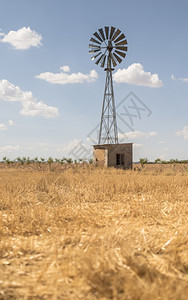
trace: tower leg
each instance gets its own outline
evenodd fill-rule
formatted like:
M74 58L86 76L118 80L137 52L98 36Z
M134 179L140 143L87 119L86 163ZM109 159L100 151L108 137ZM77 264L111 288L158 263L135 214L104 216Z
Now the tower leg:
M101 118L99 135L98 144L117 144L118 142L117 124L116 119L116 115L114 97L113 87L112 74L112 69L107 67L106 72L106 78L104 95L103 102Z

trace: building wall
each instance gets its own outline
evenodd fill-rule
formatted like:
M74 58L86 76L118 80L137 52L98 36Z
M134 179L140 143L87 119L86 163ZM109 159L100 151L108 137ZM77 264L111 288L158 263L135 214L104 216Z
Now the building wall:
M132 167L132 143L126 143L122 144L98 145L93 146L93 162L95 165L107 167L113 167L127 169L131 169ZM117 166L116 163L116 154L124 154L124 164L122 165Z
M108 167L108 150L103 148L101 149L102 148L98 149L99 148L95 149L94 147L93 152L93 162L95 165Z
M132 144L130 143L124 143L126 144L121 144L111 145L108 152L108 166L110 166L126 169L131 169L132 167ZM124 154L124 165L118 166L116 166L116 154Z

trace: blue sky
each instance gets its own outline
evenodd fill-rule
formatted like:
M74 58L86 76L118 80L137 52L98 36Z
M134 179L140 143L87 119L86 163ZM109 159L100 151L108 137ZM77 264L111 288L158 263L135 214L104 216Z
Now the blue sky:
M91 154L91 145L94 141L98 131L97 126L100 120L105 80L105 71L91 61L88 47L89 41L95 31L106 26L113 26L120 29L127 36L128 50L126 58L114 70L114 85L115 101L117 106L131 92L131 96L125 100L124 106L129 107L132 96L139 105L149 108L144 110L142 115L133 117L131 128L126 126L129 119L120 120L117 116L119 132L119 137L122 142L134 142L134 160L144 157L153 160L159 157L166 160L171 158L188 159L188 54L188 41L187 37L188 25L187 10L188 12L188 1L148 1L138 1L104 0L100 1L26 0L0 0L0 7L0 106L0 159L5 156L13 159L19 156L57 157L70 156L74 158L82 155L81 149L87 149L87 155ZM118 112L121 116L124 107L120 106Z

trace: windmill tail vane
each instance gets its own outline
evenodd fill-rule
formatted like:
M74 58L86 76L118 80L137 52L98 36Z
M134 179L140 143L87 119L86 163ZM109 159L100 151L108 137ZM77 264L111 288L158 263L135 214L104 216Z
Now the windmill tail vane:
M114 96L112 74L112 72L117 65L117 64L122 62L123 58L125 58L127 50L127 40L124 34L120 30L113 27L109 27L105 26L94 33L90 40L89 48L92 49L88 52L92 55L91 59L95 61L96 64L103 68L106 73L106 77L104 93L103 101L101 118L100 127L99 133L98 144L118 144L118 137L116 116Z

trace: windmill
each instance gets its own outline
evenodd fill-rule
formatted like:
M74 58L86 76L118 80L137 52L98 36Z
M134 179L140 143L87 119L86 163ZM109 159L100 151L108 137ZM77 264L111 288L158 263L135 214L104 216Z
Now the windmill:
M88 52L92 55L91 59L95 61L96 64L103 68L106 73L106 78L104 94L102 110L100 126L98 142L98 145L105 144L118 144L118 137L116 116L113 87L112 72L117 65L117 64L122 62L123 58L125 58L127 50L127 40L124 34L120 30L113 27L109 27L105 26L103 30L103 28L98 29L93 35L90 40L89 49L91 50Z

